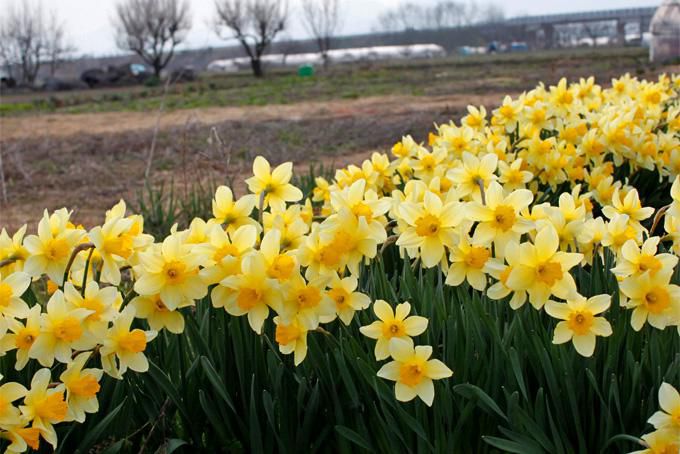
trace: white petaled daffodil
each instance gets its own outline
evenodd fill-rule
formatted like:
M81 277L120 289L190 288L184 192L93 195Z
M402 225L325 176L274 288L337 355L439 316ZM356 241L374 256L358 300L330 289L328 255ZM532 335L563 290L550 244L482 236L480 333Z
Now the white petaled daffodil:
M559 303L552 301L548 301L545 306L546 312L551 316L561 320L555 328L553 343L560 344L572 341L577 352L584 357L592 356L596 343L596 336L608 337L613 333L610 323L603 317L596 316L608 309L611 303L611 295L598 295L588 299L579 295L572 298L568 298L565 303Z
M435 395L433 380L444 379L452 376L453 372L442 362L436 359L430 359L432 352L432 346L414 346L412 339L394 339L389 346L390 354L393 360L382 367L378 372L378 376L395 382L395 393L397 400L404 402L412 400L417 396L428 406L432 405Z

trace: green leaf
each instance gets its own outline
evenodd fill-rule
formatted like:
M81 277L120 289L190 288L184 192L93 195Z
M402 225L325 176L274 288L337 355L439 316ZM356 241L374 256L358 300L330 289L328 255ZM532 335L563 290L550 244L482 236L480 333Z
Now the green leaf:
M358 433L347 427L339 425L335 425L335 430L339 435L351 442L367 450L368 451L372 451L371 444L360 435Z
M127 400L128 399L123 399L123 401L113 410L104 417L96 426L89 430L85 436L81 441L75 451L75 453L87 453L94 443L98 441L113 422L120 411L123 407Z

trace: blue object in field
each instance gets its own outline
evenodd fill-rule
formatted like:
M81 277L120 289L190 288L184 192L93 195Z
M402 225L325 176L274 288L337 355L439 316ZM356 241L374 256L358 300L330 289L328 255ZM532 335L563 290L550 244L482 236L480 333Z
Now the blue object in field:
M512 42L510 46L510 51L513 52L519 52L528 51L528 46L526 42Z
M314 67L311 65L306 64L308 65L301 65L298 69L298 76L303 77L310 77L314 75Z

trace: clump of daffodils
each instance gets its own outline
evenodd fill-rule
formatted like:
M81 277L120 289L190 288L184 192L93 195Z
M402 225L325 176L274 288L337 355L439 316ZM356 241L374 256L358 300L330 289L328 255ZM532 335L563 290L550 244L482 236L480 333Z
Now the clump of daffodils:
M554 344L571 344L578 355L591 357L612 333L607 311L616 303L629 314L632 331L680 327L680 287L673 281L680 251L680 78L663 76L653 83L625 76L603 89L591 79L549 87L541 85L515 99L507 97L497 109L470 107L462 121L439 125L424 145L407 136L392 147L392 156L376 153L360 165L337 170L332 181L319 176L309 198L292 184L292 163L273 166L261 156L255 159L247 193L239 195L225 185L216 190L211 219L195 219L185 231L174 227L161 242L144 233L144 218L127 214L123 201L106 212L104 223L89 230L74 224L66 208L44 215L33 235L24 227L13 233L0 232L0 355L10 355L18 371L31 362L41 365L29 384L4 380L0 385L0 436L8 441L10 453L38 447L42 440L56 447L55 424L82 420L99 409L97 397L102 381L148 370L147 346L162 329L181 336L185 316L196 304L208 304L235 317L244 317L256 335L272 335L281 351L297 365L306 359L308 335L333 329L331 323L353 324L357 312L369 310L376 319L359 331L373 341L376 361L387 360L376 374L395 383L396 398L404 402L418 397L428 405L434 403L434 381L451 377L452 369L436 357L444 357L442 347L418 344L429 323L415 304L371 300L362 284L362 270L391 246L410 266L439 270L446 285L481 294L517 310L539 311L552 331ZM612 256L619 288L617 296L588 294L588 289L578 288L573 273ZM664 384L660 392L662 412L651 417L657 431L644 438L649 447L677 438L677 394ZM649 207L628 178L641 170L657 171L663 183L672 182L670 205L659 210Z

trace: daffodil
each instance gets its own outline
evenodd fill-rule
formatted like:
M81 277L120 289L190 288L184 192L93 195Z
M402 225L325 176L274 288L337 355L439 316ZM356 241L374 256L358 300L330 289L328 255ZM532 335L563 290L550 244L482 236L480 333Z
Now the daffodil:
M488 264L492 254L491 249L484 244L476 241L472 241L467 235L463 235L457 245L451 248L450 259L451 265L448 270L445 284L452 286L457 286L466 280L474 288L481 291L485 289L487 285L487 278Z
M418 249L423 264L427 267L434 267L445 258L445 247L454 247L458 233L456 227L461 223L463 216L460 203L456 201L443 202L438 195L428 191L424 196L422 204L407 202L400 203L398 208L399 216L406 224L406 229L400 234L397 245L410 249Z
M132 299L130 303L135 309L136 318L146 319L151 330L160 332L164 328L175 334L181 334L184 330L185 322L182 313L177 309L172 311L167 308L161 299L159 294L150 296L138 296Z
M636 231L642 229L640 222L650 217L654 212L654 208L650 207L642 207L637 190L633 189L629 190L624 197L621 197L619 188L615 188L612 198L612 205L605 206L603 209L603 214L612 221L617 214L623 214L628 216L632 225Z
M21 298L30 285L31 279L29 275L23 272L17 272L4 276L0 272L0 316L5 317L21 318L22 319L27 317L29 309L28 305Z
M657 248L660 241L660 237L649 237L640 248L633 239L625 242L621 249L621 253L617 261L617 265L611 271L616 275L622 278L647 272L654 274L663 269L674 269L678 262L678 257L672 254L665 253L657 254Z
M94 244L100 260L102 262L100 279L106 282L114 285L118 285L121 279L120 268L124 265L126 260L132 253L132 238L126 235L133 223L131 219L120 218L116 218L107 222L102 227L98 226L92 229L88 234L90 241Z
M281 247L281 231L274 229L267 232L262 239L259 249L265 261L267 268L267 276L271 278L276 279L280 282L285 282L297 273L299 269L299 264L296 254L289 252L282 252Z
M675 454L680 452L680 440L676 431L672 430L658 430L656 431L642 436L642 439L646 447L646 449L635 451L628 454Z
M82 295L71 283L66 283L64 290L64 297L66 302L75 308L85 309L91 311L88 316L84 319L83 324L86 329L95 335L104 331L108 328L108 324L117 314L116 305L122 301L122 297L116 287L100 287L94 280L87 283Z
M566 299L576 295L576 283L568 271L582 261L583 255L579 253L568 253L559 251L559 238L555 229L550 224L546 224L536 235L534 244L522 243L519 250L519 265L513 266L507 281L507 286L516 291L524 290L528 293L530 303L539 310L547 302L551 295Z
M30 359L29 354L33 345L40 335L41 321L41 307L35 304L29 311L24 324L16 320L11 320L8 327L11 333L6 334L3 338L3 349L7 349L16 348L16 357L15 370L22 370Z
M208 241L196 247L194 251L198 254L208 258L204 263L204 268L199 273L204 282L208 284L214 284L219 282L228 276L236 274L240 272L240 266L242 257L253 250L257 239L257 229L251 225L244 225L228 233L219 226L215 226L211 229Z
M212 202L212 212L215 220L225 228L227 232L232 233L241 226L248 225L258 228L257 222L250 216L257 202L257 197L252 194L245 195L238 199L235 199L232 190L226 186L219 186L216 191L215 196Z
M254 176L246 180L249 190L258 197L263 197L263 208L271 206L273 210L284 211L286 202L295 202L302 199L303 193L297 188L289 183L292 177L292 163L289 162L281 164L272 171L269 162L264 158L260 156L255 158L253 165L253 172Z
M100 352L101 360L104 371L114 378L121 379L128 368L136 372L146 372L149 366L148 361L144 353L148 343L156 337L157 331L144 331L140 329L131 329L131 325L135 315L135 310L133 306L127 305L114 320L112 325L108 330L103 340Z
M487 267L488 274L497 279L497 282L490 286L487 290L487 296L494 300L500 300L512 294L509 304L512 309L516 310L523 306L527 299L527 294L525 290L519 290L513 291L507 284L508 278L513 268L521 263L519 253L520 247L519 242L510 241L506 247L504 257L506 264L498 260L489 260Z
M596 316L609 308L611 301L611 295L598 295L588 299L579 295L567 299L565 304L552 301L548 301L545 306L545 310L550 316L562 320L556 325L553 340L553 344L560 344L571 341L579 354L586 357L592 356L596 343L596 336L608 337L612 334L612 327L605 318Z
M673 268L658 271L654 274L646 273L631 276L623 280L619 285L620 291L628 300L624 307L633 309L631 324L634 330L639 331L646 322L658 329L664 329L674 321L680 312L680 286L669 283L673 272Z
M97 398L97 394L100 389L100 382L103 372L101 369L89 368L84 368L87 362L91 356L91 352L84 352L76 356L72 362L68 364L67 368L60 376L60 381L63 383L66 390L66 399L68 406L67 421L74 420L81 423L85 421L86 413L96 413L99 409L99 404Z
M73 350L86 350L94 347L96 341L84 328L84 320L94 311L83 308L75 308L66 303L63 291L57 291L47 303L46 312L41 315L41 327L40 334L30 347L29 356L36 359L45 367L51 367L55 359L63 363L70 363Z
M26 395L28 391L24 386L19 383L13 382L8 382L0 385L0 427L9 424L17 424L20 420L21 415L19 409L12 404Z
M335 303L338 317L345 325L349 325L356 311L366 309L370 304L370 298L366 295L356 291L358 284L358 279L354 276L348 276L342 279L336 275L330 282L327 294Z
M25 237L24 244L29 254L24 266L24 271L33 277L38 277L45 273L53 281L62 284L67 264L74 249L84 235L83 231L68 227L68 214L55 214L50 217L46 211L38 226L38 234Z
M178 234L167 236L161 245L155 245L145 252L140 254L140 263L135 269L135 273L138 277L134 285L134 289L139 295L148 296L160 294L161 298L166 306L172 311L184 303L191 303L195 300L200 299L207 294L207 286L199 275L199 267L207 260L203 255L198 253L189 245L183 243Z
M255 252L245 256L241 263L241 273L225 278L212 291L211 300L214 307L222 307L230 314L234 316L247 315L250 326L258 334L262 332L263 325L269 314L270 307L280 312L281 297L279 283L275 280L267 277L267 270L265 260L261 253Z
M298 321L297 317L294 317L287 322L280 317L278 316L273 319L276 326L275 333L275 339L282 354L294 353L294 363L297 367L305 358L307 353L307 335L308 331L305 326Z
M524 189L518 189L505 196L502 186L496 182L491 182L486 191L486 199L484 205L480 202L470 202L465 208L466 216L471 220L479 222L475 229L474 236L477 241L484 243L493 241L496 247L496 255L502 258L507 243L512 240L519 240L522 234L529 232L533 227L533 223L522 217L521 212L529 207L533 199L531 191Z
M680 437L680 393L671 385L665 382L660 385L658 396L659 404L661 410L653 414L648 421L651 424L658 430L668 429L667 430L675 431Z
M417 396L428 406L432 405L434 398L434 387L433 380L444 379L452 376L453 372L442 362L436 359L430 359L432 352L432 346L418 346L414 347L411 339L394 339L389 346L390 355L394 360L384 365L378 372L378 376L395 382L395 393L397 400L404 402L412 400Z
M8 275L16 271L22 271L26 259L28 258L29 254L23 243L25 234L27 229L27 225L24 225L19 229L10 237L10 236L4 227L0 232L0 261L7 260L11 262L0 268L0 272L4 273Z
M292 277L286 283L282 290L285 296L281 310L278 311L281 316L286 319L296 318L300 324L308 330L316 329L320 323L327 323L333 320L336 315L336 304L324 290L328 281L326 277L318 277L308 282L301 275L297 274Z
M497 179L495 173L498 162L498 158L496 154L490 153L484 155L480 158L468 152L464 152L462 156L462 166L457 168L452 169L448 172L447 176L457 187L462 196L471 194L481 200L481 194L488 186L491 182Z
M57 436L53 425L65 420L68 412L68 406L64 399L64 385L60 384L53 388L50 388L50 381L51 375L49 369L45 368L37 371L33 376L30 389L27 393L20 409L23 416L32 422L33 427L39 429L41 435L54 449L57 444Z
M409 316L411 306L408 302L402 303L397 305L395 311L385 300L376 300L373 306L374 314L380 319L360 328L361 333L370 338L377 340L374 353L377 360L382 360L390 356L389 346L391 341L398 338L409 338L422 334L426 329L428 325L428 321L425 317L417 316Z

